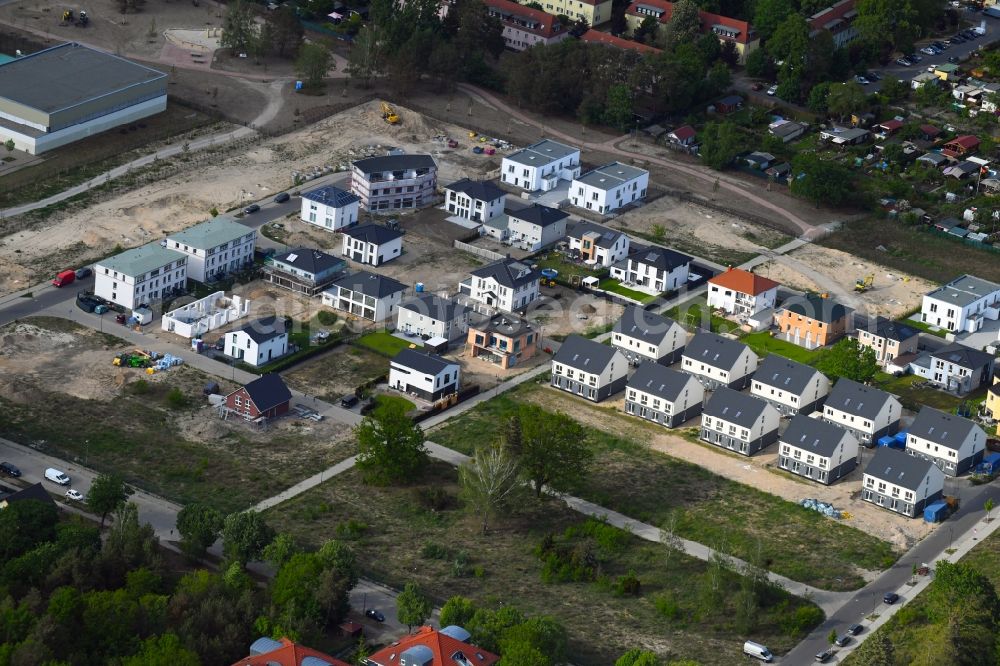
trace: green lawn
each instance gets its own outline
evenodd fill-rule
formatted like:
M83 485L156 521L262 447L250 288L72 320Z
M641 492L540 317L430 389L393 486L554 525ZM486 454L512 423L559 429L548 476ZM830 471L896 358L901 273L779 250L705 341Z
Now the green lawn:
M439 604L453 595L463 595L486 607L513 606L530 615L550 615L567 628L571 661L578 666L607 666L634 645L648 646L665 658L688 658L704 665L728 666L741 661L740 648L746 631L780 653L788 649L823 616L809 602L771 590L752 627L736 627L738 576L725 572L713 596L709 591L708 564L676 553L666 564L662 547L580 515L555 499L524 497L490 523L490 531L483 535L480 521L464 508L455 468L438 461L412 483L402 487L364 486L356 469L351 470L265 513L269 524L312 547L334 537L350 538L363 574L400 589L409 581ZM557 567L542 561L536 548L549 539L593 568L591 575L560 583ZM631 571L639 577L640 587L635 596L615 591L615 582Z
M735 322L729 320L711 313L704 298L696 298L673 307L666 311L665 315L673 319L690 330L698 328L705 329L718 333L722 332L742 336L743 332Z
M415 404L411 401L401 396L384 394L377 394L374 399L377 405L377 408L382 408L391 405L398 405L402 407L404 412L407 413L415 409Z
M982 388L964 397L959 397L931 387L914 387L912 384L926 382L924 378L912 374L899 377L880 372L874 378L873 385L885 391L899 396L901 402L905 408L918 412L921 406L926 405L947 412L954 413L957 407L963 402L979 402L985 397L986 389Z
M575 275L581 278L590 277L604 278L608 272L604 267L595 270L581 262L573 262L565 260L563 256L552 252L534 257L532 262L537 264L540 269L550 268L558 271L556 282L568 286L572 286L571 278Z
M820 349L810 350L787 341L772 337L769 331L763 331L744 335L740 341L746 344L758 355L765 356L772 354L777 354L791 360L810 365L815 365L823 355L824 350Z
M648 449L641 443L646 432L634 420L609 408L596 408L604 412L599 420L602 429L588 428L588 442L596 453L592 473L581 487L563 489L644 522L659 525L672 510L680 510L680 535L714 547L721 547L739 557L747 557L759 543L769 567L778 574L826 589L844 590L860 588L865 584L856 567L880 571L898 558L890 544L764 492L723 478L701 467ZM505 418L519 401L532 400L550 408L562 396L536 384L523 386L480 405L428 434L432 441L470 454L478 443L490 441Z
M937 327L937 330L933 330L931 325L921 321L907 318L900 322L904 324L923 331L941 338L946 338L948 331Z
M356 340L354 344L361 346L387 357L393 357L401 351L412 346L420 347L423 345L418 342L411 342L392 335L385 330L373 332L365 335Z
M599 288L606 291L618 294L644 304L658 297L655 295L651 295L624 287L620 284L619 280L612 278L605 278L599 282Z

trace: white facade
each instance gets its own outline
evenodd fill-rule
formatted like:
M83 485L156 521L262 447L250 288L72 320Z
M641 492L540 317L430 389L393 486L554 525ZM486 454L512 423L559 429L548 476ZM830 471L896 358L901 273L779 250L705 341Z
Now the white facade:
M329 231L337 231L357 223L359 219L359 212L360 200L354 195L334 187L326 187L303 194L301 201L300 219L304 222L320 227Z
M981 459L986 447L986 433L982 428L958 416L937 412L925 406L913 424L917 424L924 416L931 416L930 421L937 427L926 428L911 428L907 435L906 452L931 461L948 475L957 476L970 468ZM931 410L928 415L923 414L924 410Z
M96 296L130 309L159 300L166 295L185 289L187 278L186 266L188 258L184 255L161 247L159 243L151 243L98 262L94 267L95 279L94 292Z
M460 286L460 290L467 292L471 299L493 308L509 312L521 309L540 297L539 281L540 276L527 265L517 261L506 260L489 265L474 272L472 276Z
M780 386L772 385L760 380L760 372L755 376L751 384L751 394L767 401L778 403L792 412L797 412L804 406L812 405L829 393L830 382L826 376L818 371L814 371L807 387L799 393L787 390Z
M963 275L925 295L922 302L921 319L924 323L953 332L973 332L981 329L984 319L997 320L1000 315L1000 285L969 275Z
M545 225L523 219L515 212L508 215L508 238L512 244L521 246L524 250L536 251L542 248L556 243L566 235L566 219L564 218Z
M684 263L669 268L660 268L654 263L646 263L643 259L645 255L641 254L630 257L624 262L616 266L612 266L609 272L611 276L617 279L630 289L653 295L678 289L688 283L690 259Z
M894 423L899 421L901 414L901 403L891 395L874 418L865 418L843 410L833 407L828 404L824 406L823 415L824 420L852 431L858 432L867 436L867 441L871 441L875 434L888 428Z
M659 412L669 416L683 414L694 407L700 406L703 402L705 394L704 387L692 377L688 377L688 381L675 400L670 400L637 387L626 386L626 412L645 418L647 417L642 408L646 407L653 412ZM638 410L634 407L630 412L628 403L634 403Z
M779 438L779 467L793 473L828 484L844 476L837 471L852 467L859 454L859 443L849 432L842 431L842 437L829 455L824 455L811 448L798 446L783 436ZM831 473L837 476L830 479ZM809 438L810 442L815 438Z
M756 371L758 364L758 358L749 347L745 347L731 366L727 368L719 367L706 362L702 359L689 356L686 351L682 358L682 370L700 379L702 383L709 386L717 384L727 386Z
M402 240L401 236L380 244L360 238L353 238L345 233L343 237L342 255L355 262L377 266L399 257L402 249Z
M437 363L415 364L395 358L390 361L389 384L390 388L430 401L434 401L457 392L460 386L460 366L456 363ZM439 356L434 358L442 360Z
M493 194L478 196L474 196L469 192L447 187L444 190L446 208L449 213L470 220L484 222L492 219L504 213L506 198L506 194L497 188ZM476 188L491 192L493 188Z
M248 315L250 301L235 295L231 298L226 297L224 291L218 291L210 295L163 314L161 324L162 330L174 333L185 338L197 338L212 330L214 330Z
M747 293L715 284L709 283L708 288L707 301L709 308L717 308L734 315L752 315L767 309L773 308L776 302L777 286L767 289L757 294Z
M603 214L610 213L632 203L643 200L647 193L649 177L648 171L615 162L597 168L574 179L569 187L570 200L573 205Z
M379 322L395 318L399 304L405 292L403 288L396 290L385 292L380 296L367 295L360 287L364 285L353 283L350 278L333 284L330 288L321 293L321 300L324 305L370 321Z
M626 234L608 229L595 224L587 223L578 223L568 238L569 249L578 251L587 260L594 261L599 266L608 268L628 256L631 242Z
M572 180L580 174L580 153L579 149L546 139L503 158L501 165L501 182L530 191L549 191L557 187L559 180Z
M703 413L701 419L701 425L704 430L718 432L731 439L744 443L752 442L778 430L780 421L780 417L778 413L771 405L765 404L759 415L752 424L743 424L729 420L725 417L711 416Z
M212 220L202 223L168 236L165 241L167 248L188 256L187 268L188 278L202 283L211 281L225 274L239 270L253 263L256 240L256 230L245 227L232 218L226 217L217 217Z
M687 336L686 330L675 321L671 321L670 326L655 343L648 340L633 337L623 333L613 332L611 340L612 345L630 354L645 358L658 363L662 358L671 356L686 344Z
M408 304L397 308L396 329L407 334L434 337L441 337L447 340L453 340L462 336L468 331L470 311L460 305L452 304L448 309L422 308L421 303L417 302L412 306Z
M261 366L284 355L288 352L288 334L284 332L273 336L266 336L258 340L251 334L242 329L227 334L225 340L225 354L240 361L252 366Z

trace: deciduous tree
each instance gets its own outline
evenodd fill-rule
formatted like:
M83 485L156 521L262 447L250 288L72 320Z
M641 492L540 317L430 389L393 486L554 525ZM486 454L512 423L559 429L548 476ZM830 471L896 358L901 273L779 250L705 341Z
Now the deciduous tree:
M123 666L202 666L197 654L183 646L177 636L171 632L163 635L150 637L143 641L141 649L135 655L126 658L121 662Z
M758 0L754 8L754 15L752 23L756 32L765 43L785 19L795 11L790 0Z
M352 80L360 81L364 88L370 87L372 80L382 74L382 59L379 49L377 33L373 23L361 28L353 41L348 58L347 72Z
M223 541L223 550L226 557L245 566L248 562L259 558L264 548L274 539L274 533L271 527L267 525L262 515L254 511L248 511L230 514L224 520L222 533Z
M482 534L487 534L490 518L504 510L516 496L520 487L518 461L507 448L498 443L478 446L472 459L459 467L459 477L466 503L480 516Z
M663 663L655 653L639 648L635 648L623 654L616 662L614 666L663 666Z
M673 4L671 18L667 25L665 33L666 47L672 49L681 44L694 42L701 33L701 22L698 5L692 0L680 0Z
M333 64L332 53L323 45L316 42L305 42L300 48L295 64L296 72L303 80L303 86L315 90L322 88L326 76Z
M441 609L440 616L440 622L441 626L446 626L453 625L467 627L477 609L473 602L468 598L456 595L448 599Z
M367 482L376 485L385 485L404 482L420 472L426 464L427 458L422 429L407 417L402 406L395 402L365 417L355 429L359 450L357 464Z
M194 503L185 506L178 512L177 521L177 529L181 537L181 549L190 556L194 558L202 557L208 548L218 539L223 526L224 518L220 512L214 508L206 505Z
M860 348L855 338L845 338L836 343L820 360L817 364L817 368L831 377L844 377L851 380L864 383L871 380L878 371L879 366L873 350L868 347ZM798 171L793 161L793 173ZM813 177L822 178L822 174Z
M283 57L298 53L303 39L304 30L295 12L295 8L290 5L283 5L277 9L268 13L265 24L269 26L269 47L278 57Z
M236 0L228 5L223 22L220 44L222 47L229 48L232 54L236 55L249 52L254 41L257 37L258 27L255 21L252 4L243 0Z
M422 625L431 614L432 608L431 602L423 595L413 583L407 583L397 598L397 618L400 623L407 625L408 634L413 627Z
M844 83L835 83L830 85L829 93L827 99L827 106L829 113L841 119L852 113L863 111L867 106L867 98L863 89L860 85L852 81Z
M582 426L564 414L548 412L535 405L522 405L518 413L521 429L521 450L520 463L523 476L531 483L538 498L546 485L564 488L571 486L586 476L593 454L586 441L586 432Z
M701 156L704 163L716 170L721 170L731 165L737 156L746 150L746 139L738 127L730 121L708 122L701 134Z
M103 529L108 514L112 513L122 506L134 492L134 489L127 485L120 475L103 473L97 476L86 496L86 500L89 507L101 515L100 529Z

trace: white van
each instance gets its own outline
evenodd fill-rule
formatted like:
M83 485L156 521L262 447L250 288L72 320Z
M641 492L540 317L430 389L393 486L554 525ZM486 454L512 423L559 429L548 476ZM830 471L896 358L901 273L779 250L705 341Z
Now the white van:
M54 468L47 468L44 475L46 479L60 485L68 485L70 482L70 478L66 474L59 470Z
M773 660L773 655L768 648L763 645L748 640L744 643L743 652L747 655L761 660L767 663L771 663Z

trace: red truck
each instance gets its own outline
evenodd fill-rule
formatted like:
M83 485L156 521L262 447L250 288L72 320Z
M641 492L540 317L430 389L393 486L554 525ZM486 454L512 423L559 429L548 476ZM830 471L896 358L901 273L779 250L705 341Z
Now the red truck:
M65 270L61 272L53 279L52 284L56 287L60 287L68 285L75 281L76 275L74 270Z

